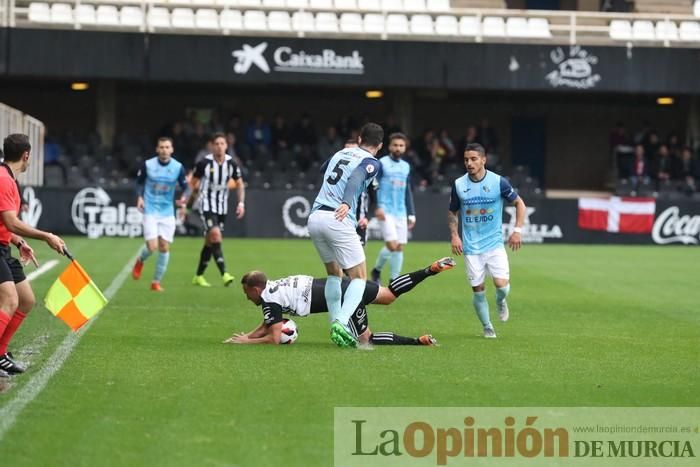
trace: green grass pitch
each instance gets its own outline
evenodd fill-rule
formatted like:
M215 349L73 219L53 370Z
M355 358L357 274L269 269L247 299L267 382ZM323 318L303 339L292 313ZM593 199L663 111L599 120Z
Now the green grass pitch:
M156 262L151 258L139 283L129 277L44 390L26 406L0 441L0 463L4 466L107 466L332 465L334 406L697 406L700 402L698 372L700 332L698 273L700 250L691 247L527 246L511 255L511 321L503 325L496 320L493 286L489 285L488 294L498 339L485 340L472 308L463 265L425 281L390 307L369 307L371 329L413 336L431 332L442 345L436 348L377 347L372 351L342 350L329 343L326 315L296 319L301 334L292 346L233 346L220 343L234 331L249 331L259 323L262 313L244 298L238 283L224 289L213 262L206 274L215 287L201 290L190 285L202 240L177 239L161 295L147 289ZM247 269L264 269L271 278L302 273L322 276L323 268L309 240L224 240L228 269L239 278ZM11 348L32 365L0 395L0 412L30 389L29 385L70 331L38 305L17 335ZM135 254L142 241L68 239L73 253L104 291ZM449 243L409 243L403 270L411 271L449 254ZM39 303L66 261L33 282ZM371 242L366 252L372 265L381 243ZM41 262L56 257L40 245L36 245Z

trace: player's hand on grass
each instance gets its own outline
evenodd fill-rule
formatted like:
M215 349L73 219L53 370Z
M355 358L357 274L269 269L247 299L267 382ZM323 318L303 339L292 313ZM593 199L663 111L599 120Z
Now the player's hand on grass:
M243 333L237 333L232 336L226 340L225 339L224 343L231 344L243 344L248 342L249 338L247 334Z
M335 216L336 220L341 221L346 217L348 213L350 208L346 203L342 203L335 211Z
M456 255L462 255L463 253L463 247L461 239L457 236L452 236L451 243L452 253Z
M33 249L29 245L28 243L24 242L19 246L19 250L20 260L24 266L25 265L32 261L35 267L39 267L39 264L34 255Z
M512 250L512 251L516 251L521 247L522 243L521 234L517 232L513 232L509 238L508 243L508 244Z
M45 241L52 249L63 255L65 247L65 242L59 237L53 234L49 233Z

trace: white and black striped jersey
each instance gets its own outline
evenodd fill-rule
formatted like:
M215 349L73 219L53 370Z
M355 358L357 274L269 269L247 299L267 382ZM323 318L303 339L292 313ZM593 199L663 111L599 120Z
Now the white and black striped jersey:
M306 316L310 313L312 284L314 280L312 276L299 275L295 275L272 281L268 281L265 288L261 293L262 305L262 309L265 323L269 325L282 321L282 313L285 313L297 316Z
M199 197L201 201L200 212L207 212L224 215L228 212L228 198L229 190L227 186L230 179L237 180L241 179L241 171L230 155L225 155L224 161L220 164L214 160L213 154L209 154L196 165L193 175L200 180Z

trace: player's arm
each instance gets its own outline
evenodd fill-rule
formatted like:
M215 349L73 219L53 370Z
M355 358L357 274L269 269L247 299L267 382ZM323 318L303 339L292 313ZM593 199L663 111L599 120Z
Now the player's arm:
M236 210L236 218L241 219L245 214L245 184L242 178L242 174L240 169L235 163L231 162L233 169L233 175L231 179L237 181L236 190L237 194L238 202Z
M412 187L410 173L406 180L407 185L405 192L405 201L407 213L408 223L408 228L411 229L415 226L416 221L416 217L414 199L412 191Z
M365 181L369 179L373 179L378 176L382 165L375 158L365 158L353 171L350 176L346 185L343 196L341 205L336 210L336 219L341 221L346 217L354 198L360 191Z
M501 196L507 201L514 205L516 209L516 219L513 231L508 240L508 244L514 252L521 247L522 243L521 233L525 218L526 210L526 206L523 200L515 191L508 180L502 177L501 176L500 186Z
M463 248L462 241L459 235L459 229L458 225L459 221L458 215L460 211L461 203L456 190L456 184L453 183L448 214L448 226L450 234L452 252L459 255L463 254Z
M137 174L136 183L136 187L137 201L136 205L138 210L143 211L145 206L144 195L145 185L147 174L147 170L145 160L141 166Z
M181 166L180 175L179 173L177 182L182 193L179 199L176 203L179 206L185 206L190 196L190 186L187 180L186 173L184 167L185 166Z
M233 337L232 342L238 344L279 344L281 333L283 319L281 306L273 302L262 302L263 322L259 328L253 332L257 331L256 336L241 334Z
M201 184L201 179L203 178L206 165L207 163L205 158L197 164L192 172L189 180L190 190L190 194L188 199L186 203L187 206L191 206L194 202L198 196Z
M44 241L53 249L61 254L64 254L65 243L61 238L51 233L39 230L31 227L19 219L16 212L12 210L5 210L0 213L0 217L8 230L14 234L23 237L27 237Z

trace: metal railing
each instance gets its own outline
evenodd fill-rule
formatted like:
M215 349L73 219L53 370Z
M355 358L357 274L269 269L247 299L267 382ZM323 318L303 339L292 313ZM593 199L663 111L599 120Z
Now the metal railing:
M35 186L43 186L44 164L44 143L45 127L43 123L39 120L18 110L4 104L0 103L0 140L4 139L7 135L15 133L22 133L28 135L30 143L32 147L29 167L27 171L19 176L19 180L22 185Z

